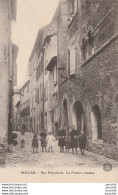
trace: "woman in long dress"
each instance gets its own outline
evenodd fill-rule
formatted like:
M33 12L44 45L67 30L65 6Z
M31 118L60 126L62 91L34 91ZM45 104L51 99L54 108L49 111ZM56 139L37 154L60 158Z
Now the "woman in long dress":
M70 133L71 139L71 143L72 153L74 153L74 147L75 149L76 155L78 152L77 153L78 143L78 132L75 128L75 125L73 125L73 128L71 132Z
M84 151L86 147L87 138L86 137L84 133L84 131L82 131L79 137L79 147L82 155L84 155Z
M64 150L64 147L66 143L65 142L66 132L63 128L59 130L58 135L58 146L60 146L60 152L62 152L63 154Z

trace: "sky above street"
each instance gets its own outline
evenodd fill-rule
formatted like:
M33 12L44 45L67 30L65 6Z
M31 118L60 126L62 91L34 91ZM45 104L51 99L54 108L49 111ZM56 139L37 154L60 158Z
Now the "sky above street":
M19 49L17 60L17 85L16 89L17 88L23 87L22 86L29 77L28 76L28 61L35 42L37 34L39 29L51 22L51 20L54 14L59 2L59 0L17 0L17 15L16 22L12 22L12 42L18 45Z

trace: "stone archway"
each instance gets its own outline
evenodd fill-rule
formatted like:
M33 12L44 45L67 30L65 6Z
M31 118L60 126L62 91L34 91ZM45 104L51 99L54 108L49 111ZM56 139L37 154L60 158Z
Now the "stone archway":
M78 102L75 102L73 109L73 117L72 115L73 119L73 125L75 125L78 131L81 132L83 130L84 130L85 125L84 116L84 110L82 105L81 102L77 101Z
M102 131L101 118L101 114L100 109L98 105L94 105L92 109L91 116L91 120L92 132L93 140L95 140L100 139L101 141L102 137Z

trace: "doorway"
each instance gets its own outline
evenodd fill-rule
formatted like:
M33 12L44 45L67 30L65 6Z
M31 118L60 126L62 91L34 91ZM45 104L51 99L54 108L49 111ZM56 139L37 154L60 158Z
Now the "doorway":
M94 105L92 109L91 116L91 120L92 130L93 140L102 139L102 132L101 117L101 113L98 105Z
M84 131L85 126L84 115L84 110L82 105L81 102L77 101L78 102L75 102L73 109L73 126L74 124L80 134L81 131Z
M63 104L63 121L64 129L67 130L68 128L68 112L67 101L68 100L64 99Z

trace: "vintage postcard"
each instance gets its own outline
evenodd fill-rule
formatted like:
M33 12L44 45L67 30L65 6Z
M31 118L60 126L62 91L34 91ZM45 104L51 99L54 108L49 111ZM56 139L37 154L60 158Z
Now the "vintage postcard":
M118 183L118 1L116 0L16 0L0 0L0 182L24 182L28 183L33 182L47 182L78 183L91 182Z

